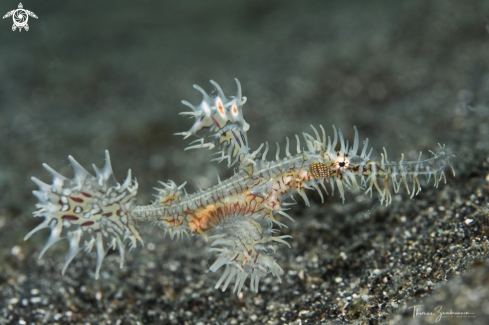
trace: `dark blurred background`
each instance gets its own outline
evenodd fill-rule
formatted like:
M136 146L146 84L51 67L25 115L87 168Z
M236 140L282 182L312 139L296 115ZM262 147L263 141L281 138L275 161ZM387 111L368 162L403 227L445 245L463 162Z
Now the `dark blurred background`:
M130 167L140 186L139 204L147 204L157 180L174 179L178 184L188 179L191 190L196 178L206 187L215 183L214 167L224 176L231 174L224 166L209 163L208 151L183 152L188 141L172 134L189 129L193 122L177 114L187 109L179 101L201 102L201 95L191 87L195 82L208 91L213 89L208 79L216 80L228 96L235 93L234 78L238 78L248 99L243 115L251 127L248 136L253 150L263 141L284 143L284 137L311 130L308 124L322 124L330 134L332 123L352 139L354 124L358 127L361 138L369 137L376 158L385 146L391 160L398 159L403 151L409 159L416 159L420 150L436 149L438 142L445 143L452 153L465 155L478 150L487 151L489 130L487 101L489 97L489 1L260 1L23 1L24 8L33 11L39 18L29 18L30 31L11 32L12 18L0 19L0 236L1 256L10 256L12 246L19 245L27 252L34 254L45 239L42 234L25 244L22 239L26 232L40 221L30 218L36 201L30 192L37 188L30 180L31 175L50 183L51 177L40 165L46 163L69 178L72 174L67 158L70 153L84 166L103 165L105 148L110 151L116 177L121 181ZM18 7L17 1L1 1L0 15ZM453 162L457 170L463 170L465 164L461 160Z
M243 115L251 126L249 137L253 149L266 140L273 143L310 129L309 124L323 124L329 133L333 123L350 138L355 124L363 137L370 137L377 154L385 145L392 159L403 152L415 157L418 150L434 149L437 142L448 142L465 127L464 117L470 110L458 107L460 103L484 102L487 98L489 41L485 15L488 6L483 0L464 4L460 1L354 2L349 3L312 1L307 4L297 1L119 1L115 2L73 1L32 1L23 3L25 8L37 14L39 19L29 18L30 32L11 32L12 18L1 20L0 45L0 172L0 207L24 212L26 201L30 207L34 201L29 192L34 186L28 178L33 174L46 180L48 174L39 166L43 161L60 171L69 172L66 158L70 153L84 165L103 163L103 150L109 149L117 176L121 179L129 167L140 181L142 194L147 197L156 179L166 179L171 176L187 180L213 173L206 152L182 152L188 142L172 134L188 129L193 122L176 114L187 109L179 101L185 99L197 104L202 97L191 86L196 83L211 91L210 79L216 80L229 96L235 93L234 77L241 80L244 95L249 98ZM4 1L0 6L2 13L16 8L17 3ZM190 165L187 169L189 155L197 155ZM487 132L487 123L479 126Z

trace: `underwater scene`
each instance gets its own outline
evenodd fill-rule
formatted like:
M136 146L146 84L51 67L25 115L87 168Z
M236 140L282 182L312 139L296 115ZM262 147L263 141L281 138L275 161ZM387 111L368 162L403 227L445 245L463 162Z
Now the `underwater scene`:
M255 1L45 1L2 1L0 27L0 324L488 324L489 312L489 1Z

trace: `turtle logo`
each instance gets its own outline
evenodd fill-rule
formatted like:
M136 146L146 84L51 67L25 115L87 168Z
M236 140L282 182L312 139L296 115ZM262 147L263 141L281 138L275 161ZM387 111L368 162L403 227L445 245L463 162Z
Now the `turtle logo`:
M37 19L39 18L32 12L28 10L23 9L23 7L22 3L19 3L18 7L19 8L14 10L10 11L3 16L3 19L7 18L11 16L13 17L13 20L12 31L16 31L17 27L20 33L23 27L27 32L29 29L29 27L27 23L28 21L28 17L30 16Z

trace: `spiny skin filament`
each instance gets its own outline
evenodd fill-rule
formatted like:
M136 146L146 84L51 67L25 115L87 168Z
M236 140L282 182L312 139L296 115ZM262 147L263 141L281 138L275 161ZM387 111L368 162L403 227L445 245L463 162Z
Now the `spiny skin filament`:
M218 148L217 157L211 160L227 161L229 167L239 165L233 176L222 182L218 176L218 183L210 188L187 194L184 183L178 186L174 181L159 182L163 187L157 189L156 199L151 205L135 206L138 185L129 172L122 185L115 180L107 150L105 166L100 169L94 166L95 177L69 156L75 174L72 180L64 177L45 164L45 168L53 175L53 183L49 185L35 178L31 178L40 188L34 194L39 200L34 217L45 217L44 221L28 234L25 239L42 228L51 228L51 234L39 257L43 256L46 250L65 236L69 242L69 250L62 270L62 274L80 250L90 251L95 247L97 258L95 277L98 278L102 262L109 249L119 249L122 269L125 252L125 240L132 249L138 242L143 243L137 227L137 222L147 222L162 229L171 239L198 234L211 243L209 251L218 255L209 270L215 272L224 267L223 273L215 287L225 291L234 279L234 292L240 293L248 277L251 291L258 292L260 280L270 273L279 279L285 273L273 257L280 246L290 246L286 239L292 237L278 235L285 219L295 220L285 212L290 204L296 204L294 194L300 195L308 207L310 204L305 190L316 190L324 203L323 192L329 196L328 186L333 196L336 187L344 203L346 190L365 189L371 196L374 189L379 193L381 204L389 205L392 201L391 188L397 194L403 184L411 198L421 191L418 175L433 177L436 188L442 179L446 182L445 169L450 165L444 145L428 159L421 160L421 152L417 161L404 161L404 156L398 161L389 161L384 148L380 161L371 160L372 149L368 151L368 138L359 154L359 139L356 127L352 147L344 138L342 132L333 126L333 140L320 125L321 134L311 125L314 134L303 133L304 148L296 134L296 154L290 154L290 141L286 138L285 157L280 158L280 147L278 143L275 160L266 160L270 144L264 143L254 152L249 151L247 133L250 125L244 120L242 108L247 99L242 96L240 82L236 79L238 89L235 97L227 98L217 83L211 81L218 94L213 98L199 86L193 85L203 96L202 103L195 105L182 101L193 111L180 113L196 119L190 131L177 133L187 138L208 128L209 135L192 142L185 150L203 148Z

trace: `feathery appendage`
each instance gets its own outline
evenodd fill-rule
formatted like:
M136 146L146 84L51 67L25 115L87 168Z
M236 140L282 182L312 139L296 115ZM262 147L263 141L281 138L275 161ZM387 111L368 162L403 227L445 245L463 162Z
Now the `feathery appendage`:
M136 198L138 183L131 180L131 170L122 184L117 183L113 174L108 151L105 151L106 159L105 166L100 169L94 166L95 176L93 176L79 164L73 157L68 156L74 170L74 179L69 179L58 173L47 165L42 165L54 176L52 185L47 184L34 177L32 179L40 188L32 193L38 198L39 202L36 206L39 210L33 213L35 217L44 217L45 220L24 237L24 241L37 231L46 228L51 228L51 233L49 239L40 253L39 258L43 256L47 249L66 236L69 242L69 250L62 270L63 274L74 257L83 249L88 253L95 245L97 258L95 277L98 278L102 262L109 249L119 249L120 259L120 267L123 267L125 248L124 240L129 239L131 249L136 246L138 240L142 243L134 218L129 217Z
M242 107L246 102L246 97L242 97L241 86L239 80L235 79L237 86L237 91L236 96L227 99L220 86L213 80L210 81L217 91L217 96L213 97L209 95L198 85L192 86L196 89L203 95L203 101L198 105L193 105L186 101L181 102L193 110L189 112L181 112L180 115L195 116L195 122L189 131L185 132L175 133L177 135L182 135L185 139L193 135L205 128L209 128L211 140L205 143L205 136L194 141L184 150L203 148L213 149L214 147L218 146L220 150L214 154L219 154L222 156L212 159L221 162L226 159L229 166L233 164L238 160L242 160L248 153L248 147L247 132L249 128L249 124L243 119Z
M220 216L216 216L217 224L213 228L212 233L217 234L210 237L212 243L209 252L218 252L217 260L210 267L210 272L215 272L225 265L225 270L214 288L218 289L223 284L222 289L223 293L235 276L236 278L233 292L240 293L247 278L250 277L250 291L258 292L259 283L260 279L271 273L280 280L280 276L284 273L282 269L276 262L273 255L275 254L276 250L274 243L282 243L290 247L290 246L284 239L292 237L290 236L272 236L277 230L272 228L273 224L270 219L264 218L265 212L260 212L250 215L243 214L241 211Z

